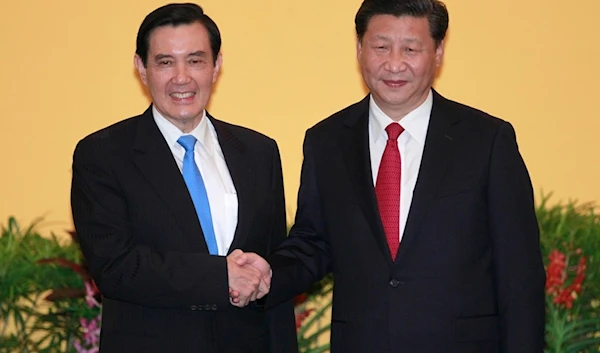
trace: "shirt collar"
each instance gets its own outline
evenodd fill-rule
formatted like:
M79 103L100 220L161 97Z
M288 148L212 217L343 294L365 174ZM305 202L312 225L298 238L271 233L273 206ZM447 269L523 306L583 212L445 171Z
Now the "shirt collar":
M423 146L424 144L433 103L433 95L431 89L428 95L424 102L419 106L402 118L399 122L405 131L408 135ZM387 135L384 130L388 125L394 121L379 108L371 95L369 102L369 116L371 129L371 138L374 142L381 138L387 139Z
M205 110L204 109L202 118L199 124L188 134L194 136L202 147L210 156L214 156L214 141L216 138L216 133L211 123L208 118ZM177 127L159 113L153 105L152 108L153 117L159 129L170 147L182 148L177 141L182 135L186 135Z

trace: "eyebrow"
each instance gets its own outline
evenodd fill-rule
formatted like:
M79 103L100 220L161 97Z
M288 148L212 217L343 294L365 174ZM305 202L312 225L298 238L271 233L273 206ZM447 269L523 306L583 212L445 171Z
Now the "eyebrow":
M173 58L173 56L172 55L164 54L157 54L154 58L155 61L159 61L165 59Z
M188 57L193 56L197 56L204 57L208 56L208 53L206 51L198 50L200 51L196 51L189 54Z
M421 44L421 41L415 38L406 38L401 41L407 43Z
M416 44L423 44L418 39L408 37L410 38L404 38L400 41L403 43ZM374 36L376 41L377 40L392 41L393 41L393 39L389 37L384 35L377 34Z
M390 39L389 37L384 35L376 34L374 39L376 40L380 40L391 41L391 37Z
M205 51L200 50L191 53L186 56L191 57L204 57L208 56L208 53ZM154 58L155 61L159 61L165 59L170 59L174 58L173 55L167 54L157 54Z

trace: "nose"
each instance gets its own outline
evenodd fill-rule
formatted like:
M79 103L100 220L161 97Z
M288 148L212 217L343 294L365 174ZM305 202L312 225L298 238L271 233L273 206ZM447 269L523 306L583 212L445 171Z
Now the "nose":
M388 59L385 64L385 69L390 72L395 73L401 72L406 69L406 62L404 53L400 50L395 50L390 53Z
M173 82L180 85L189 83L191 80L191 78L186 64L184 63L183 63L176 65L174 75L172 79Z

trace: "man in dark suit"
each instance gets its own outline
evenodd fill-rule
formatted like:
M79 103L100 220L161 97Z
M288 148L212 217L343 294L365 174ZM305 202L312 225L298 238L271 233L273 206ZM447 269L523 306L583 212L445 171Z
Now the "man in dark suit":
M145 18L138 32L135 65L152 98L152 105L141 115L120 122L92 134L80 141L74 153L72 191L73 217L83 252L95 281L104 296L100 352L155 352L284 353L297 352L293 307L290 300L266 312L254 303L241 309L230 304L229 291L239 293L238 301L243 304L263 296L268 289L270 279L251 266L239 266L233 260L242 250L266 256L285 239L286 226L281 165L277 145L273 140L254 131L217 120L208 114L205 108L222 63L220 33L215 23L195 4L170 4L155 10Z
M365 99L334 114L307 131L304 144L304 158L295 223L287 240L268 260L273 270L272 286L267 298L267 305L280 302L306 290L310 284L332 271L334 280L331 338L331 353L538 353L542 352L544 329L544 276L531 182L517 146L514 130L509 123L477 110L444 98L431 88L436 72L442 61L448 14L444 4L436 0L365 0L356 15L357 53L364 80L371 93ZM239 258L241 264L251 259L265 274L270 268L250 253Z

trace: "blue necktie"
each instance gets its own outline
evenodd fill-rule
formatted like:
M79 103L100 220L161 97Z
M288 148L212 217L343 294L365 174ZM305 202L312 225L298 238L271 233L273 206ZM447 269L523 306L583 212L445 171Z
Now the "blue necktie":
M186 150L183 161L182 174L193 202L208 248L210 254L214 255L218 255L218 249L213 225L208 196L202 176L198 168L194 158L194 147L197 140L193 135L182 135L177 142Z

